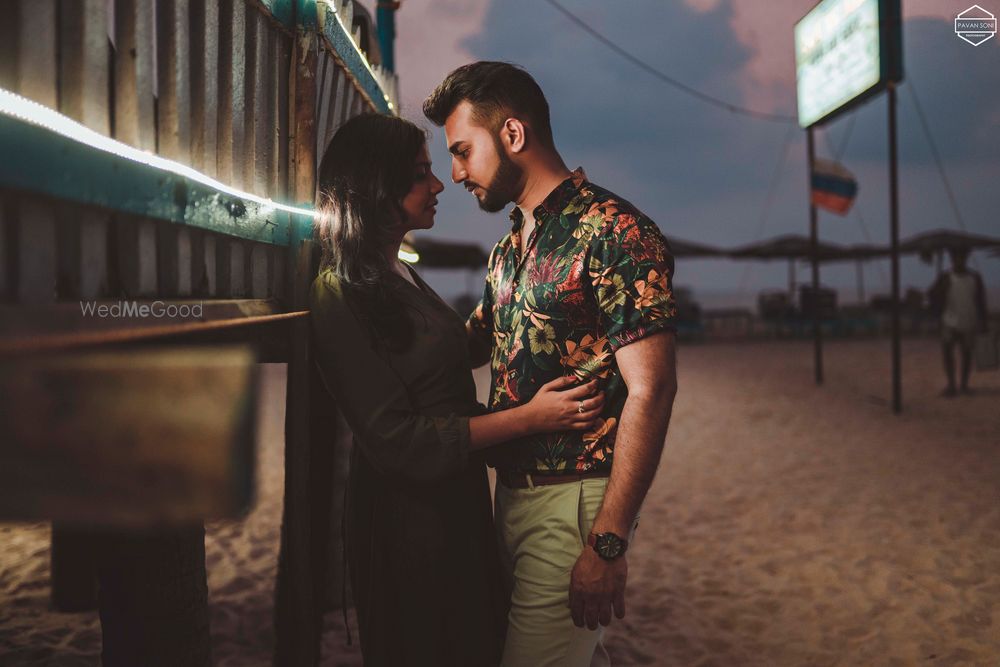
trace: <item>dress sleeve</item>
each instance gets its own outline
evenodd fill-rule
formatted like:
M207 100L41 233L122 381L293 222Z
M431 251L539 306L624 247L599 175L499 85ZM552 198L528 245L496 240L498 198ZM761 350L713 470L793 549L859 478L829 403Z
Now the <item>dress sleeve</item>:
M658 331L675 328L676 307L672 289L674 262L668 243L654 222L641 215L619 212L614 214L597 234L591 244L588 272L603 327L607 333L612 350L616 350L628 344Z
M333 278L322 274L314 281L310 294L310 317L316 362L324 382L334 396L367 460L383 474L429 483L448 476L466 467L470 442L469 418L465 416L428 417L415 411L404 384L385 357L376 350L370 336L349 305L343 287Z

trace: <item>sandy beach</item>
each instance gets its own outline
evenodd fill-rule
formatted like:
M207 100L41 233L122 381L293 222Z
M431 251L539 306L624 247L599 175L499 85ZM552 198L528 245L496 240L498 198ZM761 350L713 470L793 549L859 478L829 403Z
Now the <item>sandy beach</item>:
M1000 665L1000 372L973 374L974 395L949 400L938 396L944 383L935 339L904 340L904 415L889 412L889 346L887 341L830 342L825 348L826 385L819 389L812 381L812 345L804 341L690 345L680 349L680 389L660 472L646 502L630 559L628 615L609 629L606 643L615 665L714 666ZM282 494L283 366L267 366L260 415L263 435L256 506L244 521L209 524L207 552L215 664L230 666L269 665L273 646L272 612ZM96 613L55 614L48 603L48 525L0 525L0 665L99 665L100 631ZM361 665L357 646L347 648L339 612L328 615L323 665Z

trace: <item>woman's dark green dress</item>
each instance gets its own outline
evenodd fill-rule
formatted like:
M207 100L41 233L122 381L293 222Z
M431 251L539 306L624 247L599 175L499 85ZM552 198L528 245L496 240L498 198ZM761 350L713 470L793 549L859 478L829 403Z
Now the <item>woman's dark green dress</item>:
M340 283L329 271L323 271L313 284L310 300L316 359L322 375L354 433L346 512L348 565L366 666L400 666L473 667L498 664L502 650L507 600L499 567L486 472L482 456L469 451L469 417L483 412L476 400L464 324L457 314L414 274L418 288L395 274L385 277L385 286L404 303L415 333L405 351L391 351L381 342L386 332L373 332L354 288Z

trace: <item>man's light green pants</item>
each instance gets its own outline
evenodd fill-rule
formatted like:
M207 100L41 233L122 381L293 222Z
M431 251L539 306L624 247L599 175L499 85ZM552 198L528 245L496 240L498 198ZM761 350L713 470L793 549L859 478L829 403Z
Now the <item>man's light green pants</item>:
M608 479L596 478L561 484L511 489L498 482L496 488L496 523L502 560L508 577L512 577L512 595L507 634L502 663L502 667L586 667L611 664L600 642L604 628L592 631L574 626L568 604L571 572L584 547L604 495Z

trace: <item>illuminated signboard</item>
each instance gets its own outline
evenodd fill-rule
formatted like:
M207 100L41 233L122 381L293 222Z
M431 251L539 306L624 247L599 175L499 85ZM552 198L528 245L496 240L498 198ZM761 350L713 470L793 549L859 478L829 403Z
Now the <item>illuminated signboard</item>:
M804 128L827 120L883 89L888 81L898 81L902 78L901 37L899 0L823 0L795 25L795 43L799 124Z

